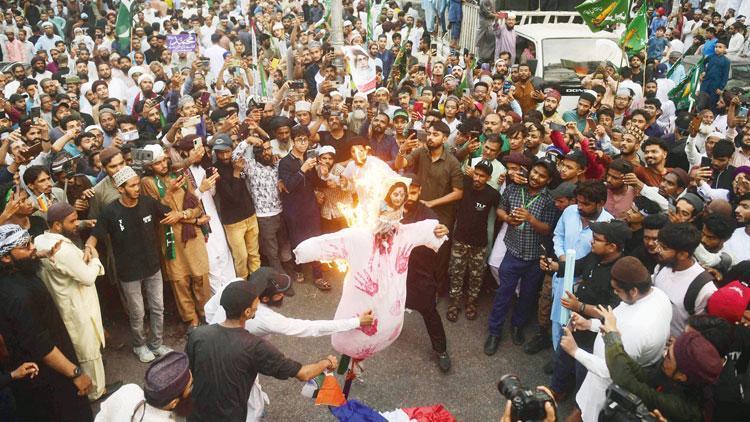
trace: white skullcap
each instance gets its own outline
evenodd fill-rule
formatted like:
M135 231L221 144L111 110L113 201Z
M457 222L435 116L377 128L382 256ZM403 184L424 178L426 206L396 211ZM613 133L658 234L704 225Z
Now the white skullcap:
M138 176L136 172L129 166L126 166L113 175L114 183L116 187L120 187L129 180L133 178Z
M299 101L295 102L295 111L298 112L310 112L311 110L311 103L307 101Z
M336 152L336 151L334 147L329 145L325 145L318 148L318 155L331 154L335 156Z
M353 98L361 98L367 101L367 95L361 92L358 92L354 94Z
M509 19L516 19L516 14L512 12L508 12L507 17Z
M725 135L723 133L716 131L712 132L707 136L707 138L711 138L716 137L714 138L724 139L725 137Z
M343 27L349 26L353 26L352 22L349 20L345 20L343 23Z
M389 94L389 90L385 87L380 87L375 90L375 93L386 92L384 93Z
M54 25L50 22L46 21L40 25L42 26L40 27L44 28L48 27L52 27Z
M103 133L103 129L98 125L90 125L85 128L84 132L89 132L93 130L97 130Z
M328 95L331 97L336 96L342 97L343 99L343 96L340 91L335 90L331 90Z
M165 155L163 148L160 145L156 144L150 144L143 147L144 151L151 151L152 153L152 158L151 163L158 161L164 157Z
M141 73L141 74L145 73L145 69L143 67L139 66L132 66L128 71L128 77L132 78L135 73Z
M139 86L140 84L140 83L146 80L151 80L149 81L154 82L154 77L149 73L143 73L140 77L139 75L137 82Z
M284 28L283 24L280 22L278 22L273 25L272 30L276 30L281 29L283 30Z

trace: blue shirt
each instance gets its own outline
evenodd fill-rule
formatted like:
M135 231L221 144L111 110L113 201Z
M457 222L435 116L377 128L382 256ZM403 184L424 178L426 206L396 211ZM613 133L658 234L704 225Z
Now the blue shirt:
M677 84L681 82L686 76L685 69L684 71L684 66L681 64L677 64L676 67L669 78L669 79ZM672 66L670 66L670 71L672 68Z
M649 59L658 58L662 57L667 46L669 42L666 38L662 37L661 38L653 36L648 40L647 54Z
M578 115L576 109L570 110L563 113L562 118L565 122L576 122L577 127L579 131L583 132L586 127L586 118Z
M701 84L701 92L714 93L716 89L724 89L728 81L730 66L729 60L723 55L719 56L713 54L707 61L705 71L705 77Z
M703 55L707 57L712 57L715 53L715 46L718 42L718 38L714 38L710 40L706 40L703 47Z

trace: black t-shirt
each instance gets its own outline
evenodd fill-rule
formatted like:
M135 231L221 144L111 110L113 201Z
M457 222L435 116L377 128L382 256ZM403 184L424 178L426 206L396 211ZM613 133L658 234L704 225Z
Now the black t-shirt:
M192 393L194 406L192 414L188 418L189 422L206 421L231 421L244 422L246 418L248 397L258 373L284 380L296 376L303 365L295 361L287 358L271 344L259 337L249 333L243 328L229 328L216 324L199 327L190 334L186 348L194 381Z
M488 216L491 208L499 206L500 196L497 190L486 184L482 190L477 190L473 188L473 182L471 178L465 177L464 179L463 196L459 203L454 234L454 238L459 242L469 245L482 247L487 245L487 228Z
M160 243L165 239L157 239L157 232L159 221L171 210L150 197L141 195L136 206L131 208L124 207L118 199L114 201L104 208L97 221L93 234L100 242L109 236L111 240L119 280L124 282L141 280L156 273L160 268L159 253Z
M353 132L346 130L343 136L339 139L334 138L329 131L319 132L319 144L322 146L332 146L336 151L335 158L335 162L342 162L351 159L351 147L349 141L356 136Z

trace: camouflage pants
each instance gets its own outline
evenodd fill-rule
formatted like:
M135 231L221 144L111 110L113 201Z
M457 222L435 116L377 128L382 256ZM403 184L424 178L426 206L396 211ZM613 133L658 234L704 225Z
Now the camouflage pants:
M551 322L550 318L552 303L552 273L545 273L543 283L538 301L538 321L540 330L549 330L551 326Z
M451 299L455 301L461 298L463 291L464 278L468 268L469 272L467 294L466 292L467 303L475 303L478 296L482 285L486 254L486 247L474 246L468 245L454 240L452 245L449 265L450 285L450 290L449 292Z

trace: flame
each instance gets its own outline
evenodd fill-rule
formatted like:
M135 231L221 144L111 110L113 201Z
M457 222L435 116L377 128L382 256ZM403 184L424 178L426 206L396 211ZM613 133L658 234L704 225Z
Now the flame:
M346 221L348 227L365 228L375 229L378 220L379 206L391 185L388 182L400 177L383 162L383 166L374 165L368 167L366 172L362 171L354 177L354 186L358 196L357 206L340 202L336 205ZM336 259L322 262L341 273L346 273L349 266L347 261L343 259ZM368 156L367 160L380 160L376 157Z

